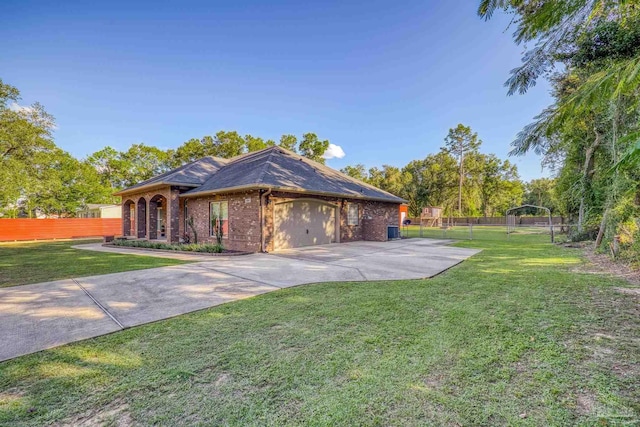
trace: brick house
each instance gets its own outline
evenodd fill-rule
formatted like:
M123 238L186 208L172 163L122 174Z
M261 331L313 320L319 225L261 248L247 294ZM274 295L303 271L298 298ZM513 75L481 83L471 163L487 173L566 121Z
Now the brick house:
M188 237L193 242L195 229L199 242L214 242L212 218L220 218L224 232L223 243L226 249L254 252L266 252L294 247L360 240L385 241L399 225L399 205L405 200L282 148L275 146L229 159L206 157L150 179L116 193L122 200L123 235L143 239L179 242Z

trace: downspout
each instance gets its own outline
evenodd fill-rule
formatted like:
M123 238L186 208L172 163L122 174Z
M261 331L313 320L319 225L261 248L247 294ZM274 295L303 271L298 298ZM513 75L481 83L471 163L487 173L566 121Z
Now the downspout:
M265 214L264 210L266 206L266 198L271 194L272 190L269 188L267 191L260 195L260 205L261 227L261 252L267 252L265 248L266 243L265 240Z

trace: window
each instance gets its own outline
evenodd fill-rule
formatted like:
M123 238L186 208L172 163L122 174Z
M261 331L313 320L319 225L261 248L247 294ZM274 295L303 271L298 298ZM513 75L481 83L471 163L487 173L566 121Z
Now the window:
M358 225L359 217L359 206L356 204L349 204L348 207L348 212L347 225L352 226L356 226Z
M228 237L228 201L222 201L218 202L210 202L210 236L215 236L214 227L214 219L217 219L221 222L223 234L223 239Z

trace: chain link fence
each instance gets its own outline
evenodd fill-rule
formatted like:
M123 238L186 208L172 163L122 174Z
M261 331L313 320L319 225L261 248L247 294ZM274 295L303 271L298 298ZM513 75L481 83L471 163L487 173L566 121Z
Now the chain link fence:
M401 230L401 234L403 238L415 237L441 239L468 240L481 240L504 241L508 239L532 241L531 239L549 242L559 242L566 241L568 233L572 225L560 224L561 225L551 224L526 224L520 225L508 224L485 224L481 225L470 223L455 223L455 225L448 225L429 227L418 225L404 225ZM527 235L526 239L522 238Z

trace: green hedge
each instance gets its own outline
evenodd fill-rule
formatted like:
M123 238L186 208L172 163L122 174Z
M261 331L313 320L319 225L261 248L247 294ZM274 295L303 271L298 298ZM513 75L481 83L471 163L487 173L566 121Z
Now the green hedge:
M179 251L199 252L210 253L222 253L224 249L223 245L213 244L173 244L160 242L156 242L137 240L131 240L117 239L111 243L116 246L136 247L140 248L159 249Z

